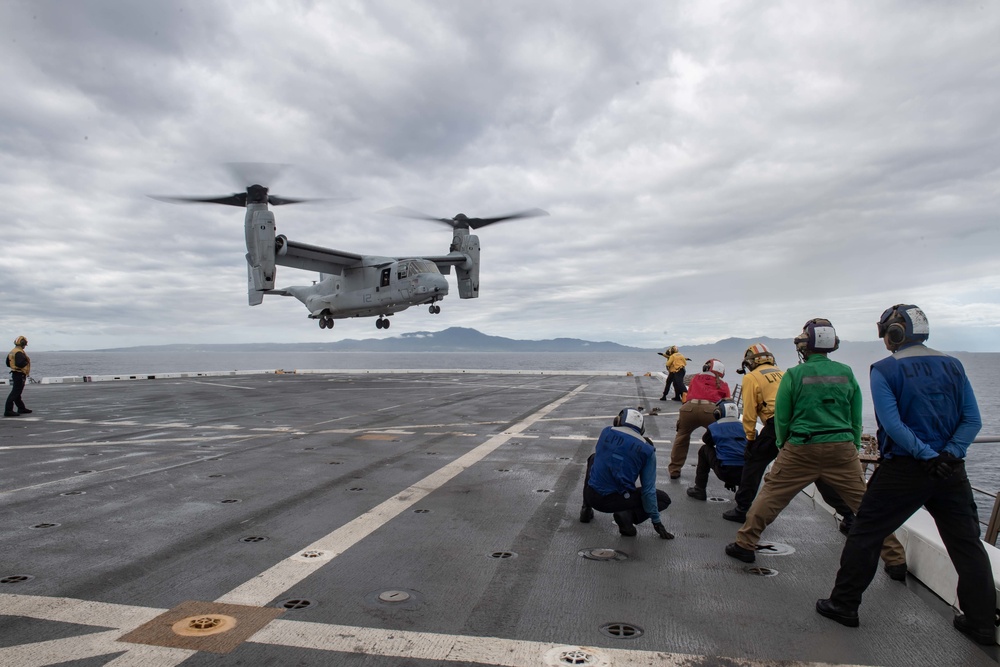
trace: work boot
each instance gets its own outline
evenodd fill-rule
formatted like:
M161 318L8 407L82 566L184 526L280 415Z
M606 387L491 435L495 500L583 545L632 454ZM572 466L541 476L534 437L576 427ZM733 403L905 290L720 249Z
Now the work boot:
M638 533L633 522L631 511L615 512L613 516L615 522L618 526L620 534L624 536L634 536Z
M849 514L845 515L839 525L839 531L846 536L849 534L850 530L853 525L855 518L855 514Z
M25 414L29 414L33 412L32 410L25 408L19 410L19 414L23 415Z
M994 627L974 628L964 614L959 614L954 617L953 626L958 630L980 644L984 645L991 646L996 644L996 637Z
M669 478L672 479L676 479L680 478L681 474L678 470L677 472L670 472L669 474Z
M586 505L583 505L580 511L579 520L582 523L588 523L592 520L594 516L594 512L592 508Z
M737 507L725 511L722 515L724 519L735 522L744 523L746 519L746 512Z
M5 411L4 413L4 417L18 417L21 415L17 412L11 411Z
M836 604L831 599L819 599L816 604L816 611L820 614L837 622L848 627L859 627L859 618L856 610L851 610Z
M694 499L703 501L707 500L707 495L705 489L697 486L692 486L687 489L686 492L688 496L694 498Z
M735 542L725 546L725 553L731 557L732 557L747 563L751 563L755 562L755 551L743 548Z
M680 402L683 400L679 397L673 397L671 400L673 401Z
M906 582L907 568L906 562L901 564L891 565L885 564L884 569L891 579L895 581Z
M660 401L666 401L668 400L666 396L664 395L659 398Z

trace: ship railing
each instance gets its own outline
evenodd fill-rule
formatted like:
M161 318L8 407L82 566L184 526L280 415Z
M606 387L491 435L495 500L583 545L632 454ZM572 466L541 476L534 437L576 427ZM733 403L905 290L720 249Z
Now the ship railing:
M973 493L989 498L992 506L989 521L984 521L980 518L980 524L985 527L984 536L984 541L991 545L996 546L1000 530L1000 498L997 493L991 492L972 485ZM876 437L865 433L862 437L862 448L858 455L861 460L863 471L867 474L869 465L874 470L878 463L879 455ZM978 436L973 442L977 444L992 443L1000 443L1000 436Z

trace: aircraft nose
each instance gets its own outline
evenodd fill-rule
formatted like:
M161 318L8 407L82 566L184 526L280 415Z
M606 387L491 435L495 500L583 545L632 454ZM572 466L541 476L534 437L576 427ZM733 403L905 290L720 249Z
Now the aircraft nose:
M448 283L446 279L443 275L435 275L432 280L430 286L433 291L441 296L448 295Z

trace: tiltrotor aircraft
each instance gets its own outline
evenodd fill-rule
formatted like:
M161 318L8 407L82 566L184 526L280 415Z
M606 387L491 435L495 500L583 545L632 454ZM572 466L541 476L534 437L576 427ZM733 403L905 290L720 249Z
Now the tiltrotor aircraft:
M428 305L430 314L440 313L439 302L450 292L445 276L455 267L460 299L477 298L479 293L480 246L478 237L469 232L500 221L548 215L543 209L533 209L491 218L472 218L459 214L452 218L438 218L400 207L385 209L382 213L443 223L453 228L453 238L448 254L436 256L408 256L390 257L360 254L311 245L290 240L284 235L275 233L275 217L268 207L310 201L270 195L267 186L256 184L247 187L245 192L216 197L152 197L167 202L200 202L245 207L245 231L248 272L248 299L251 306L259 305L267 294L296 297L309 310L309 318L318 320L320 328L333 328L335 319L377 316L376 327L382 329L391 326L388 317L415 305ZM312 285L275 288L276 266L284 266L319 272L321 278Z

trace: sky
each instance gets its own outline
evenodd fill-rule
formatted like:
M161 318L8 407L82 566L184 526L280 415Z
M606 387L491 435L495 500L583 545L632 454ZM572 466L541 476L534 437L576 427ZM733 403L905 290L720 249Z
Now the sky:
M928 314L933 348L1000 353L1000 4L989 2L773 2L421 1L268 2L3 0L0 27L0 165L5 245L0 260L0 340L25 334L35 350L88 349L171 343L302 342L381 337L460 326L515 339L577 338L651 348L760 336L791 338L813 317L829 318L843 340L873 340L880 312L896 303L916 303ZM390 330L375 329L374 318L338 320L334 330L320 329L297 300L269 295L261 306L248 307L242 208L167 204L146 195L222 195L245 189L223 165L233 162L289 164L268 184L273 195L346 199L274 208L278 231L296 241L358 253L393 256L447 254L452 232L442 225L378 213L399 205L437 217L490 217L539 206L551 215L493 225L478 232L482 248L480 298L460 301L454 280L437 316L421 305L394 315ZM309 285L318 275L279 266L276 285Z

